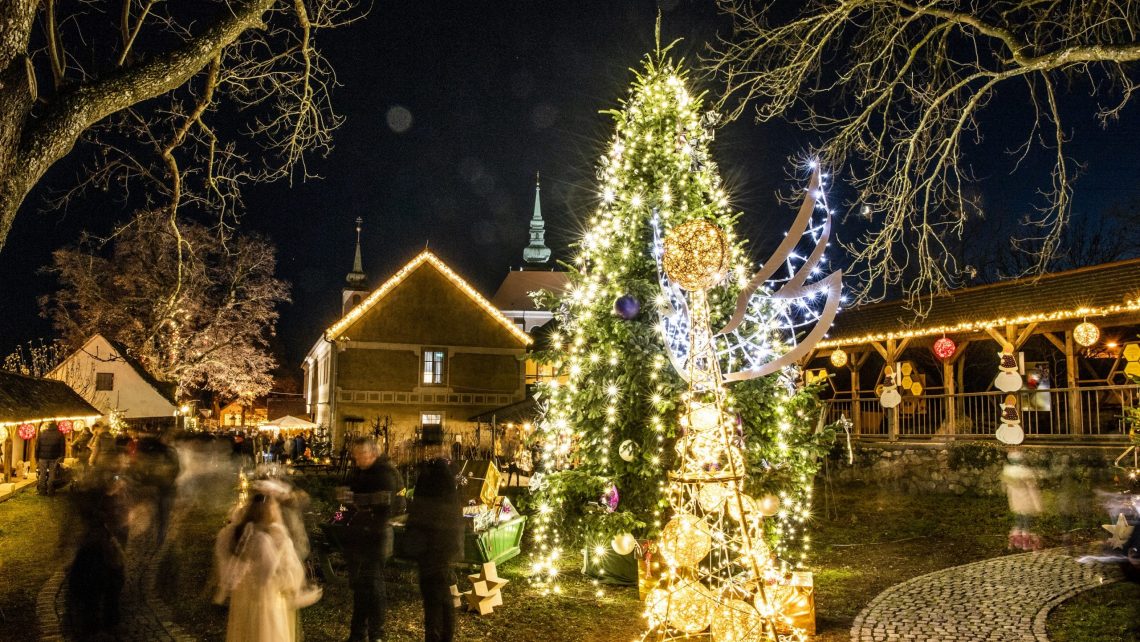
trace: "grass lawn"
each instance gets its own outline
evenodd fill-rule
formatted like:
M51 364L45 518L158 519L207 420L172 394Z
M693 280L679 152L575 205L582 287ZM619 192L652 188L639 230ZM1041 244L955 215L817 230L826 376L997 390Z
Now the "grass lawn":
M29 487L0 504L0 611L0 639L9 640L22 639L35 640L39 632L36 614L36 602L40 589L47 579L58 569L59 559L66 554L65 542L61 538L61 529L67 500L66 496L44 497L36 494L34 488Z
M1010 521L1004 497L907 496L887 488L853 485L832 488L819 484L812 531L814 546L810 560L815 579L819 642L846 642L854 616L880 591L899 582L946 567L1005 554ZM499 572L513 582L504 589L504 605L489 616L458 615L458 639L554 642L565 640L625 642L639 637L642 607L634 587L607 587L599 598L594 584L577 571L573 559L567 560L558 596L543 597L526 582L527 558L525 554L503 565ZM27 490L0 505L0 639L36 639L35 603L40 588L55 570L67 562L66 497L42 498ZM182 514L170 554L162 563L158 587L180 627L206 641L223 639L226 608L211 604L212 542L237 494L232 473L220 473L184 495L195 499L180 506ZM1055 640L1140 640L1140 587L1117 583L1082 595L1062 606L1049 622ZM1102 509L1089 497L1044 493L1054 517L1042 521L1038 529L1050 546L1101 539ZM421 611L414 568L398 564L389 569L389 633L393 641L410 642L422 639ZM323 599L301 614L307 642L339 642L347 637L351 595L345 583L328 583ZM307 518L312 527L329 516L332 477L299 480L315 496ZM1067 506L1068 514L1055 516Z
M854 616L880 591L901 581L947 567L1005 554L1010 520L1004 497L905 496L888 489L865 486L845 486L826 493L820 487L812 531L816 549L811 556L817 595L817 640L827 642L847 641ZM513 582L504 589L504 605L487 617L459 614L457 640L486 639L528 641L591 640L601 642L626 642L639 636L642 608L635 587L609 587L602 598L595 597L596 587L568 562L560 596L543 597L527 585L524 575L527 563L525 554L503 565L499 573ZM225 610L208 603L209 561L213 537L222 524L225 510L219 506L194 508L184 521L176 550L162 578L180 625L207 640L221 639L224 628ZM414 568L397 564L390 569L388 588L390 639L403 642L422 639L421 613ZM344 584L329 584L321 601L301 613L307 642L339 642L347 637L351 595ZM1045 520L1039 529L1049 546L1096 537L1102 518L1096 508L1090 513ZM318 499L326 493L330 480L306 481L316 498L309 519L325 519L330 507Z
M1082 593L1062 604L1050 614L1047 623L1047 630L1051 640L1055 642L1072 642L1105 641L1133 642L1140 641L1140 584L1129 582L1117 582Z

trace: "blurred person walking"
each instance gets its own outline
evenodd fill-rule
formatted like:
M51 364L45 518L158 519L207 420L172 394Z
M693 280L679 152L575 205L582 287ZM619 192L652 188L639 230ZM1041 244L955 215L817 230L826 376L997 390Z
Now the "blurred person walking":
M297 610L316 602L320 596L320 590L306 587L304 569L283 519L272 489L261 486L261 482L255 482L252 495L235 520L220 531L215 544L215 560L219 582L214 602L222 603L228 598L230 602L226 636L227 642L295 642L301 637Z
M132 464L132 476L140 486L153 494L156 541L160 545L165 540L176 495L178 478L181 468L177 452L158 436L146 435L139 438L135 458Z
M72 494L73 506L72 514L79 519L78 529L67 529L77 535L78 548L72 563L67 572L67 601L69 614L80 640L103 640L116 639L113 633L121 620L120 599L126 577L125 551L129 535L129 517L131 503L126 479L119 474L90 474L78 490Z
M40 433L35 443L35 456L37 460L37 493L41 495L54 495L57 478L59 470L59 465L65 454L65 437L59 430L57 422L50 422L45 430Z
M353 642L364 641L374 642L385 639L386 599L384 581L384 567L392 545L392 535L388 521L393 512L401 512L403 498L398 493L404 488L399 473L386 457L381 457L377 443L369 437L361 437L355 441L351 451L355 466L348 488L339 490L339 497L355 509L347 524L344 546L353 598L353 606L349 640Z
M1025 464L1024 454L1016 448L1008 453L1008 462L1003 468L1001 479L1006 491L1010 510L1015 517L1015 524L1009 535L1009 547L1022 550L1036 550L1041 548L1041 538L1032 531L1034 519L1042 513L1042 503L1037 484L1037 476L1034 470Z
M406 534L419 571L419 582L424 612L425 642L450 642L454 639L455 617L450 587L455 583L450 564L456 560L462 548L463 521L455 480L446 460L434 459L422 465L409 508Z

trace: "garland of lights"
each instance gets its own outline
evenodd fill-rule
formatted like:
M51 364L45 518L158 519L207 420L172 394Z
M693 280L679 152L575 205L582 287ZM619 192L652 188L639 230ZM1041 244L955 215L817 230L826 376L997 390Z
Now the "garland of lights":
M769 261L772 272L754 282L741 242L731 231L736 218L707 151L716 117L701 112L700 100L686 91L683 71L660 56L647 62L617 119L617 132L600 164L600 201L568 274L571 285L563 297L548 299L562 324L535 358L554 367L560 378L539 384L536 396L542 411L540 430L546 475L531 481L538 501L531 531L535 539L532 579L546 592L562 591L557 578L568 546L580 546L598 556L629 549L630 531L650 536L662 530L665 512L675 497L660 471L674 466L673 441L679 430L679 409L690 403L681 377L666 365L678 357L662 343L661 322L685 324L684 315L669 315L672 294L660 287L650 224L654 214L667 231L693 219L708 220L722 231L728 255L723 282L706 292L708 318L722 328L718 352L724 370L745 379L786 352L811 343L795 341L800 331L820 317L811 299L834 294L833 284L804 286L822 262L828 222L815 220L815 210L826 210L821 176L814 177L802 229L793 227L785 260ZM811 486L819 447L809 429L812 393L796 389L798 376L780 371L782 362L769 367L779 378L746 380L735 389L743 404L725 389L720 394L722 410L737 421L734 430L764 436L748 444L747 466L769 461L779 473L755 478L766 487L757 494L762 530L749 536L776 557L780 572L803 566L809 545L803 529L811 511ZM622 492L617 511L579 510L582 479L603 488L614 482ZM655 303L628 319L614 314L614 301L628 296ZM808 256L794 252L800 240L816 244ZM689 346L689 326L684 324L679 343ZM717 490L708 490L704 501L718 504ZM777 278L775 268L786 268L787 278ZM637 485L649 486L651 502ZM763 355L755 348L763 338ZM598 490L589 502L597 506ZM770 295L775 289L789 298Z

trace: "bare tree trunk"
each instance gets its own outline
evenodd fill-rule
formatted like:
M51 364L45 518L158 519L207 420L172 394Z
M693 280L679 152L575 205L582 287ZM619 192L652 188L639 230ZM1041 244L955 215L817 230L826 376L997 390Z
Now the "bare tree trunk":
M178 48L67 87L35 114L31 111L36 98L35 79L26 60L26 52L38 4L37 0L4 0L0 5L0 122L0 246L2 250L16 213L30 190L53 164L68 154L84 131L109 115L177 88L206 66L228 45L249 29L263 26L262 17L277 0L235 0L216 22Z

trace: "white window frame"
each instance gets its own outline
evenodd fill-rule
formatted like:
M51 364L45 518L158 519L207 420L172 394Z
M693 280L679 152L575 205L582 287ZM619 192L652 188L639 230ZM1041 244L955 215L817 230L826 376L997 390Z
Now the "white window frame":
M421 385L430 386L445 386L447 382L447 352L445 348L424 347L421 352L421 372L420 381ZM432 358L429 362L429 355L440 355L439 360ZM433 367L429 370L429 364Z

